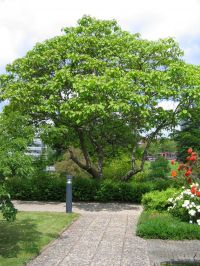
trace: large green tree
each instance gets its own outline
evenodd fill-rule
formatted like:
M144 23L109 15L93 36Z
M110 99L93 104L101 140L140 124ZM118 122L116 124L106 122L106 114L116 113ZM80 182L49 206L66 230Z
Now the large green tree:
M130 151L131 162L130 169L122 179L127 179L143 169L146 154L151 142L161 130L174 126L181 115L185 114L192 101L199 95L199 67L185 64L182 59L183 54L178 45L172 38L163 39L156 41L143 40L138 34L132 34L121 29L115 21L99 20L86 16L78 21L77 27L64 28L62 35L38 44L22 58L15 60L12 64L7 66L7 73L0 78L1 99L9 99L9 108L31 117L33 122L39 126L44 140L61 152L68 151L72 160L80 167L95 178L101 178L104 161L121 149ZM141 134L145 135L147 145L143 152L140 166L135 164L138 145ZM157 105L163 100L176 100L178 104L176 110L165 110ZM84 160L80 160L74 153L72 147L81 149Z

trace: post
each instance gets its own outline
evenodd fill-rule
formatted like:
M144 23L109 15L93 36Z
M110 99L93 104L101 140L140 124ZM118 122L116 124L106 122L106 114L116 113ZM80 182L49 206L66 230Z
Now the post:
M68 213L72 213L72 176L68 175L67 174L66 187L66 212Z

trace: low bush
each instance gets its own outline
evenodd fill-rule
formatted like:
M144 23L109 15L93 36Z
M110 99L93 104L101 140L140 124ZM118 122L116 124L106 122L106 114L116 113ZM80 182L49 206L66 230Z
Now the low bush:
M144 207L145 210L156 210L160 211L167 210L167 209L170 205L170 202L169 204L168 199L172 197L177 193L177 189L173 188L169 188L165 191L153 191L145 194L142 198L142 203Z
M95 201L95 199L97 192L99 188L99 182L93 179L89 178L84 178L77 177L73 178L72 186L73 200L76 201Z
M191 239L189 240L196 239L200 239L200 228L198 225L194 224L189 224L185 222L183 222L166 212L162 212L160 213L156 211L144 211L140 217L137 227L137 235L141 237L143 237L147 239L171 239L176 240Z

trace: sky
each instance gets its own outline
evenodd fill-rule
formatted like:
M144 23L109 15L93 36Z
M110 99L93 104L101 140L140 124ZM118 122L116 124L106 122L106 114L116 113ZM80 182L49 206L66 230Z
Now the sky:
M78 20L84 15L90 15L99 19L116 19L122 28L133 33L140 33L142 38L154 40L161 38L174 37L184 52L184 58L186 62L194 64L200 64L200 0L105 0L98 1L96 0L0 0L0 74L5 72L5 68L6 64L10 63L15 59L24 56L28 50L32 49L36 42L41 42L47 39L60 34L63 27L71 26L75 26Z

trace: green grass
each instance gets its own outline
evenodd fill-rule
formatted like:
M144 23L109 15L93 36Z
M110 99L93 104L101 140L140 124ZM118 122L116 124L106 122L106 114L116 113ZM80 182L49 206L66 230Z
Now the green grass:
M140 217L137 227L137 235L147 239L169 239L176 240L191 239L189 240L196 239L200 239L200 226L199 226L195 224L191 224L184 222L180 221L179 219L175 218L168 213L166 212L148 211L144 211Z
M39 253L43 247L57 237L62 230L67 227L77 218L77 214L54 213L40 212L20 212L17 214L17 218L15 222L8 222L2 219L2 216L0 216L0 266L18 266L23 265Z

